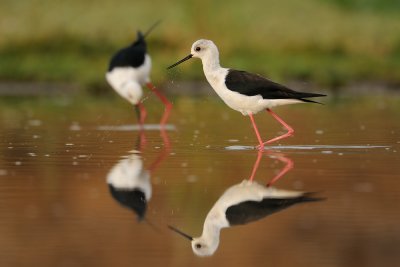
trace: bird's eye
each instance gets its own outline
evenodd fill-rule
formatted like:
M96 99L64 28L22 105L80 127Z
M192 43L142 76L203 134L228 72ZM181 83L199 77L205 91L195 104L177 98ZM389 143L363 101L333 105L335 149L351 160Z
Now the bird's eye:
M197 244L194 246L198 249L202 248L202 245L198 243L199 244Z
M196 51L200 51L202 49L200 47L196 47L195 50Z

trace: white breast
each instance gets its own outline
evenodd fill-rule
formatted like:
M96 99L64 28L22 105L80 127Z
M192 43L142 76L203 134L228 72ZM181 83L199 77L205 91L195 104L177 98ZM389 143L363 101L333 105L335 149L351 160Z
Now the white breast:
M129 67L117 67L106 73L106 79L113 89L120 95L134 105L138 103L141 99L143 94L142 87L145 83L149 82L150 80L149 76L151 68L151 58L146 54L144 64L137 68Z
M132 190L137 188L144 192L146 200L150 199L152 190L151 189L150 176L148 171L143 169L143 162L141 158L137 155L130 155L129 158L119 161L110 171L107 176L107 183L112 185L115 188L121 190Z

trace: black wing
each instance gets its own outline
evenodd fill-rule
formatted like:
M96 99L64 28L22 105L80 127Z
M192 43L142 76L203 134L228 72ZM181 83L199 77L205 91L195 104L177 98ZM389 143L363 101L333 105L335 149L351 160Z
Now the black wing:
M140 43L139 44L135 43L134 44L128 47L122 49L117 52L112 58L109 65L108 71L111 71L113 68L118 67L137 67L141 66L144 62L145 61L146 49L146 44Z
M226 217L230 225L240 225L249 223L258 220L296 204L304 202L309 202L323 200L320 198L308 197L309 193L304 195L299 197L282 199L270 198L263 199L261 202L253 201L249 201L243 202L233 206L229 207L226 212Z
M257 74L247 73L249 72L229 69L226 78L225 83L228 89L232 90L244 95L250 96L261 95L265 99L297 99L302 100L306 102L314 102L309 100L304 100L303 98L324 96L326 95L311 93L297 92L282 85L274 82Z
M139 221L143 219L146 211L147 206L147 202L144 193L141 191L136 189L130 190L119 190L115 188L111 185L109 185L109 189L111 194L115 200L119 202L122 206L126 207L132 210L137 214Z

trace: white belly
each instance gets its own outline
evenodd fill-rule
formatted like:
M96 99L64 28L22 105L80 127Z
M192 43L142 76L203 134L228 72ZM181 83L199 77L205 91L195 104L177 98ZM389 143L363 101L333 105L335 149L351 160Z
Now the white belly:
M300 103L301 101L294 99L263 99L261 95L250 96L242 95L240 93L227 89L224 82L217 82L213 84L210 81L210 84L216 92L227 105L233 109L240 112L244 115L255 114L268 108L272 108L277 106L289 104Z

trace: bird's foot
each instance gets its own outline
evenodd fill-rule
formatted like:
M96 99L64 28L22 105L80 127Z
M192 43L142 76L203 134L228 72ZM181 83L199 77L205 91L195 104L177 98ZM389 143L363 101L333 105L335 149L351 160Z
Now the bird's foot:
M294 135L294 130L291 128L289 128L287 133L277 137L271 139L263 143L262 145L264 148L264 146L280 140L285 138L290 137ZM261 146L260 144L259 147Z

